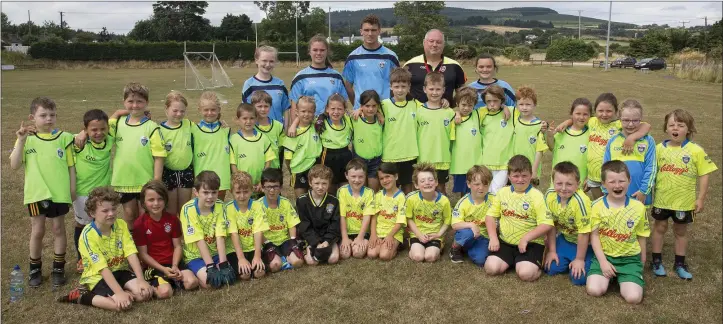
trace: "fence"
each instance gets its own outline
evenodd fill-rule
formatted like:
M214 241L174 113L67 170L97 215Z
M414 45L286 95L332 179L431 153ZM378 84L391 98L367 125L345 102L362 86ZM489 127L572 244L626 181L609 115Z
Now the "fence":
M606 61L592 61L592 67L595 68L604 68L605 62ZM677 68L675 67L680 68L680 64L678 63L674 63L670 64L666 64L666 69L670 69L674 70ZM614 61L610 60L608 62L608 66L612 68L614 67L610 66L610 64ZM624 67L617 66L613 68L622 68Z
M573 67L575 62L573 61L555 61L535 60L530 60L531 64L534 65L545 65L554 66L569 67ZM578 65L581 63L577 61Z

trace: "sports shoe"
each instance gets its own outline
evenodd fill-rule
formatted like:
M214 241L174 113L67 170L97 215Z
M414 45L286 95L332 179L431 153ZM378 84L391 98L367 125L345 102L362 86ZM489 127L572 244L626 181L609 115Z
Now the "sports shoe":
M54 268L52 272L51 273L51 280L53 287L58 287L63 285L67 282L66 281L64 269L60 268Z
M42 272L40 268L35 268L37 269L32 269L29 274L28 286L32 288L36 288L40 286L42 283Z
M82 274L84 270L84 266L82 260L83 259L79 260L78 260L76 268L77 273Z
M693 276L692 275L688 270L688 268L686 264L675 264L674 269L677 274L681 279L688 280L692 280Z
M57 300L59 302L68 303L79 304L80 302L81 297L89 291L83 286L71 290L67 295L60 296Z
M651 267L655 276L659 277L663 277L667 276L667 274L663 266L662 262L651 262Z
M461 263L464 261L463 258L462 247L455 244L451 247L449 256L453 264L454 263Z

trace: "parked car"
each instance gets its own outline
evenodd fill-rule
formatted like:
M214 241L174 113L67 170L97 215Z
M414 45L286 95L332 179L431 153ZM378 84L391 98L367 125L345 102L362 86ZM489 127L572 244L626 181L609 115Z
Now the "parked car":
M630 67L634 67L636 63L637 63L635 58L630 57L626 57L624 58L620 58L611 63L611 67L625 68Z
M646 58L634 64L634 69L639 69L646 68L650 70L659 70L664 69L666 68L666 64L663 58Z

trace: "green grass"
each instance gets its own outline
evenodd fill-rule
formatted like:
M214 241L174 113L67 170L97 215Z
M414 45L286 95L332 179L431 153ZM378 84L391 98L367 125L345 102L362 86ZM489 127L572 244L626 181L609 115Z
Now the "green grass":
M544 276L536 283L526 284L518 281L512 273L495 279L468 263L452 265L445 252L441 261L435 264L413 264L404 251L390 263L354 259L335 266L298 269L216 291L183 292L169 300L134 305L132 310L121 315L81 306L54 303L62 291L53 292L47 282L40 288L27 291L23 302L7 305L7 295L3 294L2 321L18 323L54 322L87 323L91 318L100 323L177 323L193 321L216 322L368 322L402 323L415 322L457 323L466 322L557 322L563 319L570 323L718 323L722 322L721 171L712 175L706 210L697 217L691 231L688 258L695 280L686 283L674 277L652 278L647 265L645 271L645 300L641 306L628 306L614 290L603 298L588 297L583 288L571 286L566 276L550 277ZM13 264L20 264L27 273L29 222L22 200L23 171L9 169L8 158L20 121L27 118L29 102L36 96L45 95L55 99L59 105L58 127L77 132L82 126L81 116L86 109L103 108L109 112L121 107L122 86L129 81L139 81L151 88L150 108L156 120L163 119L162 98L171 90L183 90L183 69L88 70L46 70L2 72L2 202L2 292L8 292L8 276ZM539 93L538 117L559 122L566 118L570 103L578 96L594 100L600 92L614 92L620 101L632 97L640 99L645 109L645 120L653 124L653 134L657 141L663 140L662 125L663 115L676 108L688 108L697 118L698 140L718 166L723 166L721 147L721 85L675 79L662 72L643 74L628 70L615 70L606 73L593 68L527 67L502 66L498 76L515 86L532 85ZM233 107L240 99L241 83L255 72L252 68L232 69L228 71L235 84L234 88L218 90L229 102L223 109L224 120L231 121ZM68 260L76 260L72 245L72 214L66 217L69 240ZM277 74L289 84L297 69L292 66L277 69ZM672 234L669 230L665 243L665 261L669 268L672 261ZM52 257L52 236L47 229L43 258L47 261ZM64 290L79 279L70 263L67 267L70 283ZM201 92L184 91L194 106ZM191 107L189 117L198 121L199 113ZM550 169L550 154L545 154L545 171ZM468 78L474 79L472 67L467 67ZM46 262L44 272L48 276L50 262ZM283 194L292 195L288 187Z

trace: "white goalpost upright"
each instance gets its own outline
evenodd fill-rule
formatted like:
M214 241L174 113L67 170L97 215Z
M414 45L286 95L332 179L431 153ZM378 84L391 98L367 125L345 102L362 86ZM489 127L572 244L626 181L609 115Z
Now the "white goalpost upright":
M300 63L300 58L298 46L298 32L299 34L298 25L298 8L299 4L294 2L295 10L295 52L282 52L280 51L276 54L294 54L296 61L296 66L299 67ZM259 45L258 34L258 23L254 23L255 37L256 49Z
M234 85L224 69L215 53L215 43L213 43L212 52L188 52L186 46L186 42L184 42L184 50L183 54L185 63L184 70L184 82L186 90L201 90L212 89L222 87L231 87ZM191 57L195 58L199 57L210 63L211 73L211 78L206 78L193 63Z

